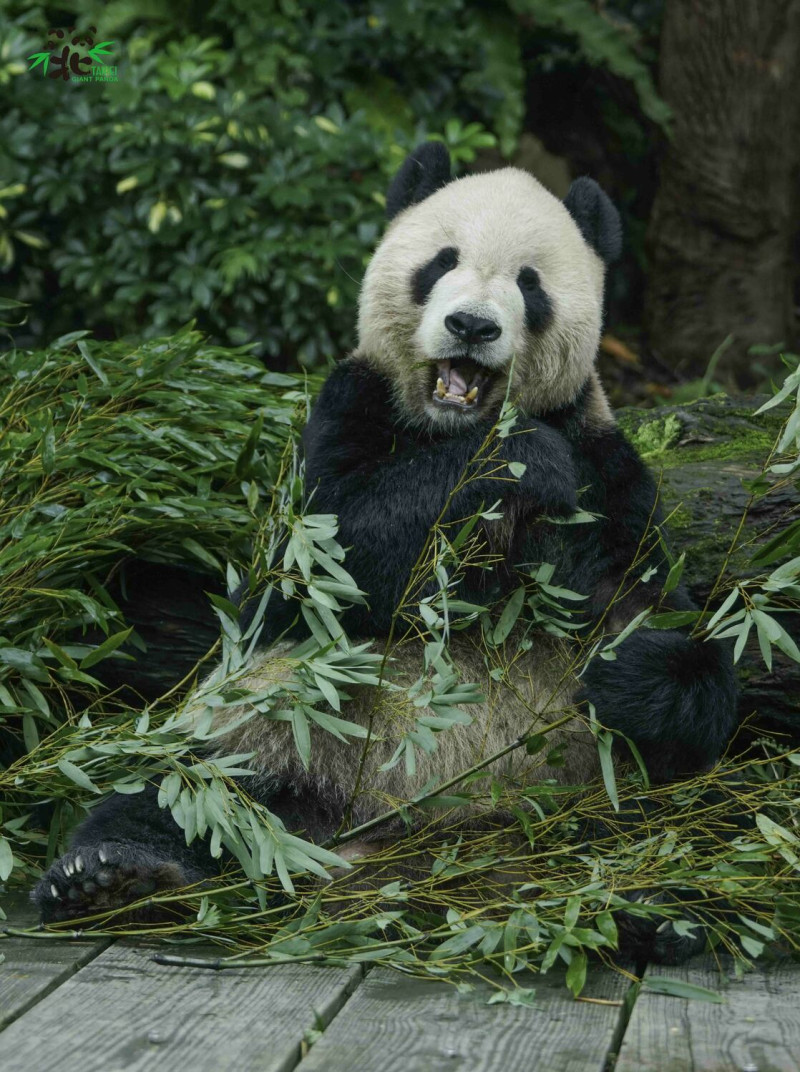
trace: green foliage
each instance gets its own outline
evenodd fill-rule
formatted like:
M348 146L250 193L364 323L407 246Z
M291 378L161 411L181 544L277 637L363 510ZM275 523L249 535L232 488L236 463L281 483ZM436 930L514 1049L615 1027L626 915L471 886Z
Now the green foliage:
M55 341L48 350L34 354L16 351L5 356L0 372L0 476L4 489L0 528L0 583L3 595L2 663L25 667L33 680L97 685L84 671L121 643L122 620L104 580L124 556L134 554L159 562L194 562L197 567L223 572L225 559L249 560L249 547L277 472L275 463L298 412L305 414L304 396L295 378L265 371L259 361L242 352L222 351L203 342L197 333L187 330L168 340L154 340L134 350L123 344L95 344L80 331ZM255 413L269 420L258 447L241 465ZM80 642L59 646L88 628L98 629L109 638L101 647ZM41 715L48 719L48 704L41 703Z
M136 553L156 561L185 561L188 556L219 572L226 558L241 561L272 492L279 456L294 420L305 416L305 395L297 378L266 371L258 360L241 351L225 351L206 344L197 333L187 329L172 338L147 342L134 349L122 343L99 345L79 331L56 340L45 352L9 352L0 367L0 478L5 489L0 520L0 575L13 602L4 609L27 639L44 636L52 625L59 633L92 622L105 628L119 619L99 580L92 597L68 608L61 593L78 587L94 573L99 579L123 553ZM265 425L256 448L249 437L256 413Z
M772 670L774 649L796 662L800 662L800 649L786 626L792 628L800 607L800 523L789 515L785 526L775 533L765 533L748 556L751 568L747 577L732 583L727 571L728 563L739 548L745 520L766 496L774 496L786 488L795 488L800 467L800 374L793 354L783 358L790 371L783 384L756 412L756 416L791 402L791 410L783 420L777 437L764 462L761 473L749 483L750 494L739 526L702 611L643 612L610 643L598 647L597 654L602 658L615 658L614 649L634 627L668 629L692 625L694 635L707 639L733 640L733 662L739 662L753 634L757 640L759 652L768 671ZM632 438L644 457L658 456L673 444L680 430L675 415L646 423ZM665 595L678 585L686 560L683 553L671 566L662 590ZM780 563L768 572L765 567ZM712 612L712 605L720 601L719 606ZM716 353L723 352L728 340Z
M459 602L452 590L461 570L478 562L475 519L433 528L398 609L397 624L420 644L420 677L408 687L394 680L387 650L350 641L340 626L340 610L364 598L348 573L333 518L304 511L302 469L293 442L309 403L296 378L266 372L251 354L211 346L189 330L136 347L92 342L82 333L57 340L47 351L11 353L0 372L0 473L5 493L0 518L0 732L5 766L0 770L0 879L25 884L62 849L64 829L102 792L138 793L151 781L188 840L206 838L214 856L229 848L242 870L221 876L219 885L180 893L190 918L161 928L166 935L212 935L242 950L220 967L277 963L288 958L331 963L380 961L424 976L464 979L490 965L497 969L497 1001L529 1005L535 992L515 982L520 969L562 969L575 995L584 987L589 956L610 957L619 939L612 913L621 908L688 932L696 925L677 895L688 890L705 905L724 894L727 911L709 918L713 942L747 960L778 939L800 945L798 816L799 754L763 739L747 758L731 758L692 781L650 788L642 771L625 771L612 764L612 734L592 718L602 775L580 792L546 779L518 784L488 764L518 748L552 766L560 762L546 735L575 712L524 735L443 784L426 785L415 798L342 835L345 842L388 820L437 812L438 824L383 851L386 884L348 893L347 876L314 886L341 862L333 845L315 845L293 834L270 810L246 797L248 755L203 756L219 709L290 723L301 762L308 763L320 733L351 743L355 760L365 743L365 728L348 719L347 697L365 685L408 702L413 714L393 759L413 769L417 752L435 752L440 735L460 731L481 694L455 672L447 647L453 632L479 620L491 677L502 686L535 628L562 637L576 633L582 598L557 585L553 566L540 563L501 607L492 609ZM258 591L264 578L272 581L246 631L229 599L211 596L222 629L211 672L183 697L173 691L142 710L110 694L95 675L98 664L135 654L136 635L108 594L108 577L132 553L166 562L200 563L235 584L243 571ZM781 647L778 620L798 608L797 562L791 560L736 586L716 613L697 613L698 636L739 628L738 599L769 646ZM293 597L309 629L308 640L282 646L287 672L253 693L247 682L248 664L271 598ZM779 482L795 479L798 461L797 374L792 373L774 404L794 403L764 469ZM626 634L655 622L647 610L618 635L593 632L578 648L576 669L592 657L611 658ZM644 791L651 809L634 829L624 824L587 847L582 830L608 809L639 813ZM496 443L514 431L514 407L508 406L468 469L499 468ZM510 814L515 821L466 831L456 812L466 804ZM420 880L397 879L393 860L426 860ZM740 837L729 837L732 813L753 818ZM662 583L665 592L678 583L685 560L680 556ZM769 556L789 556L773 532ZM753 502L772 491L756 482ZM713 999L676 988L677 996Z
M557 29L575 38L580 55L591 65L607 67L611 72L632 83L636 91L643 113L656 123L665 126L671 114L667 105L657 94L649 68L637 53L638 36L632 24L613 19L601 12L588 0L558 0L557 4L549 0L508 0L511 10L522 16L530 16L537 25Z
M4 490L0 522L0 736L4 764L26 756L21 772L3 775L3 829L53 855L62 829L75 814L75 786L92 795L112 786L122 792L138 792L149 768L171 761L177 770L187 750L186 733L148 733L149 713L131 723L133 712L114 700L94 674L101 661L141 655L143 646L109 593L108 582L127 557L186 563L224 575L226 562L250 564L252 545L268 515L281 457L293 423L305 420L306 398L295 378L265 371L259 360L240 351L221 351L187 329L171 339L147 342L134 350L122 343L98 345L76 331L40 353L8 353L0 369L0 477ZM29 802L47 797L56 803L49 832L25 831ZM263 419L268 425L254 445L250 430ZM189 766L183 773L190 783L197 780Z
M412 18L401 4L246 4L223 0L211 7L199 33L192 33L190 8L176 5L165 20L153 22L145 5L131 4L85 16L100 21L102 35L120 39L118 83L68 86L25 71L13 75L13 99L0 121L1 172L9 178L0 203L8 213L0 243L0 257L17 275L16 296L33 303L31 326L35 336L85 326L107 332L150 336L175 329L193 315L203 329L230 345L254 339L273 367L322 364L353 345L354 309L364 262L380 231L386 185L407 150L430 133L445 137L458 165L495 140L484 128L504 106L480 76L466 93L465 74L483 72L485 52L477 26L471 26L460 1L418 3ZM32 14L2 25L5 62L15 70L47 32L42 18Z
M0 92L9 98L0 116L0 266L10 272L4 293L32 304L27 343L88 326L105 337L149 337L176 330L192 316L211 338L232 346L251 341L273 368L322 366L353 346L357 292L364 265L381 231L385 187L408 148L428 137L444 138L460 168L497 140L504 155L513 152L524 121L526 92L522 42L528 38L542 61L571 41L574 54L634 81L648 115L656 110L631 26L597 14L585 0L500 6L453 0L398 0L246 3L242 0L217 0L200 17L188 1L159 8L144 0L102 6L76 0L74 22L96 24L102 37L113 41L118 83L68 84L27 69L27 58L43 47L48 26L41 11L25 8L17 18L0 13Z

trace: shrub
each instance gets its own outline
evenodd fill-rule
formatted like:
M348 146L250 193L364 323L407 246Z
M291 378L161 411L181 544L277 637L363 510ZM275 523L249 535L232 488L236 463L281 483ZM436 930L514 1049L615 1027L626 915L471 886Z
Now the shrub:
M513 152L526 112L522 41L542 62L587 59L632 81L644 109L654 115L660 108L630 25L602 18L587 0L564 0L557 4L518 0L491 6L456 0L343 0L249 4L241 0L220 0L205 7L181 2L158 13L142 0L102 9L79 3L76 22L97 25L103 40L114 40L110 61L118 64L119 82L85 85L43 77L42 66L28 72L29 57L42 50L48 27L40 10L0 19L0 92L10 95L0 121L0 264L11 273L5 294L32 303L27 342L87 327L102 337L151 337L194 319L213 339L234 345L251 340L273 368L319 365L349 349L354 342L355 303L362 269L382 225L383 194L390 176L409 147L430 135L444 138L461 168L498 138L504 155Z
M232 1L213 6L201 34L186 33L181 19L154 28L135 24L119 51L119 82L101 86L57 83L33 73L13 76L19 102L0 123L10 181L2 193L11 221L2 252L7 268L15 258L19 298L33 302L32 330L37 335L91 325L102 334L157 334L195 317L202 328L232 344L254 339L276 367L295 359L312 366L352 345L356 294L365 259L378 234L387 179L411 144L435 131L443 134L460 162L494 140L481 125L450 118L474 110L487 120L503 103L476 89L465 102L458 85L466 70L479 68L480 43L476 30L463 33L457 48L451 32L430 32L434 20L460 17L461 3L421 3L415 19L402 19L402 5L387 5L387 15L365 16L366 5L244 5ZM7 38L17 59L41 47L30 17ZM409 90L379 73L378 63L402 73ZM104 25L103 37L118 32Z

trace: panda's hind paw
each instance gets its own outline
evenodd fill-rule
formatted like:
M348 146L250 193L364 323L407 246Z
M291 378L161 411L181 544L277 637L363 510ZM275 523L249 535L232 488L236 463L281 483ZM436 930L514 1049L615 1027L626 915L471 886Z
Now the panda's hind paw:
M31 897L40 910L42 922L47 923L76 919L116 910L155 893L185 885L190 881L180 863L159 858L146 847L105 841L98 845L76 847L66 853L47 870L32 892ZM126 921L151 922L160 918L157 906L146 905L126 915Z
M648 951L650 959L657 963L667 965L678 965L683 963L691 957L702 952L706 945L707 935L703 926L699 923L690 930L680 933L675 928L673 921L665 920L657 926Z
M619 950L623 957L636 960L641 966L650 961L667 965L680 965L693 956L703 952L707 943L708 931L697 905L686 899L666 891L644 891L630 896L630 902L645 901L651 906L668 905L673 909L679 907L681 920L673 920L669 915L649 912L646 916L634 911L623 910L616 914L619 936Z

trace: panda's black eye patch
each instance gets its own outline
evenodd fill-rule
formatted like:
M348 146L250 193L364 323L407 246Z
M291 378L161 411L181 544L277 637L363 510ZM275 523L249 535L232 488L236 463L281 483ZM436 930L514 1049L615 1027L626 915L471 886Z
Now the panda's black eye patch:
M458 262L458 250L453 247L445 247L437 252L434 257L415 271L411 280L412 299L415 304L424 304L436 283L439 279L457 266Z
M549 297L542 286L538 272L533 267L523 267L518 274L517 283L524 299L526 324L529 331L534 333L544 331L552 319L553 307Z

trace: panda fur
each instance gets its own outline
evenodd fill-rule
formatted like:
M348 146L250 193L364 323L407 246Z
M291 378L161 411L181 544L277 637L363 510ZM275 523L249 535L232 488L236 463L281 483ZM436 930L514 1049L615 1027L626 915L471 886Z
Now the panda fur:
M465 573L458 596L472 602L497 601L519 584L514 567L521 563L554 562L556 584L588 596L581 615L612 633L622 629L661 589L668 567L657 540L644 538L660 520L655 483L616 424L595 369L602 324L605 271L621 250L620 220L611 202L591 179L577 179L562 203L525 171L509 168L451 181L449 155L441 143L426 143L405 160L387 195L389 226L366 271L360 296L357 350L330 372L303 435L307 488L315 512L336 514L347 568L370 602L347 609L342 620L350 638L387 637L413 564L455 485L487 434L507 393L519 411L513 434L499 443L502 462L523 462L523 476L498 481L496 462L456 493L444 522L454 524L501 499L502 522L485 522L485 539L499 559L496 570ZM351 824L359 824L412 796L432 780L440 784L543 724L576 713L547 740L566 744L564 767L549 767L520 747L497 764L514 778L583 783L597 773L597 748L578 709L591 701L600 723L635 742L653 778L668 779L708 766L719 757L735 721L736 696L730 652L718 642L698 642L680 630L639 629L618 645L616 661L593 659L579 681L574 676L574 652L569 642L543 634L513 664L512 681L494 682L487 672L479 630L453 634L450 652L462 680L480 682L486 701L469 707L473 722L440 734L435 752L421 756L413 777L402 763L380 771L420 711L400 692L362 688L347 704L344 717L371 726L370 746L354 802L359 744L317 734L308 771L298 758L290 727L225 707L217 722L219 754L254 752L255 794L291 828L320 840L336 832L346 812ZM53 866L33 892L45 919L67 918L130 901L143 890L164 889L210 875L218 868L201 842L189 846L152 788L139 795L111 797L77 829L70 852ZM302 635L294 604L272 593L261 650L241 685L258 693L290 671L292 639ZM408 637L392 648L395 681L410 686L422 670L419 644ZM578 506L599 515L593 524L560 525ZM662 602L662 609L692 608L680 585ZM475 402L463 402L472 381L479 386ZM635 583L648 568L655 572L648 584ZM96 872L115 875L98 888ZM449 376L450 397L436 384Z

